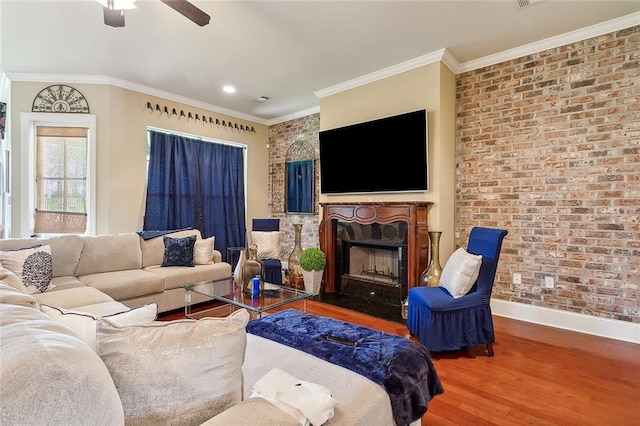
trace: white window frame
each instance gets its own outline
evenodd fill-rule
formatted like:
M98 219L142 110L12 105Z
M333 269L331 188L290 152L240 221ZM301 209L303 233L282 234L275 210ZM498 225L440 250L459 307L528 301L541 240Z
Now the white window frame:
M20 113L21 127L21 143L20 192L21 196L20 209L21 222L20 233L23 237L33 235L35 225L36 187L35 183L36 177L36 126L65 127L84 127L89 129L88 139L87 180L87 229L84 235L96 235L96 189L97 185L96 162L96 116L92 114L58 113Z

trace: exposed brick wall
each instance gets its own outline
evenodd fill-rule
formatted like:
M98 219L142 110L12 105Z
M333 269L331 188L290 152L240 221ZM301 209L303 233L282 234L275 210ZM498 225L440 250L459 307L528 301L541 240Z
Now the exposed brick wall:
M318 213L320 207L316 206L316 214L286 214L284 201L285 189L285 161L288 148L295 142L303 141L311 145L315 149L316 170L315 174L316 204L318 199L319 183L319 174L317 165L318 155L318 135L320 123L320 114L316 113L308 116L276 124L269 127L269 169L270 177L269 188L271 196L269 208L272 217L280 218L281 236L281 252L283 261L287 259L294 246L294 238L293 223L303 223L301 241L302 248L318 246L319 238L318 232L320 219Z
M630 28L464 73L457 77L456 128L456 217L457 245L465 245L469 231L475 225L506 228L509 232L503 246L493 297L544 307L640 323L640 26ZM511 285L512 273L522 273L522 285ZM544 276L554 277L555 289L544 288Z

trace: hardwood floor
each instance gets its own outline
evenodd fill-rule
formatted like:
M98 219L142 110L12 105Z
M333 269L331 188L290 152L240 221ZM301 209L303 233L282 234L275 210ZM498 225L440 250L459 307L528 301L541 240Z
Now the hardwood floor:
M495 357L487 357L484 352L484 346L453 353L431 353L436 370L446 391L432 400L422 421L423 425L640 425L640 345L547 327L500 317L493 317L497 341L494 345ZM315 301L307 301L307 312L343 320L413 339L404 325L379 319L368 315ZM180 312L161 319L181 318Z

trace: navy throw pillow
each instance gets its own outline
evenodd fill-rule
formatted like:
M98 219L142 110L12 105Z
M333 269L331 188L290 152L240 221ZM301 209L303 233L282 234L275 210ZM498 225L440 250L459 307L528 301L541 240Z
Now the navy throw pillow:
M172 238L167 236L163 236L165 249L164 250L163 260L161 265L162 267L175 266L185 266L194 267L194 247L196 239L195 235L179 238Z

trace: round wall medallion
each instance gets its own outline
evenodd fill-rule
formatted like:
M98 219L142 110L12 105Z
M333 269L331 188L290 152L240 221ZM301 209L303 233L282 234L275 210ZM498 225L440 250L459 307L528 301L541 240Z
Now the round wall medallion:
M34 100L32 107L32 112L68 113L89 113L89 107L87 101L79 91L72 87L65 85L58 84L47 87L37 94Z

